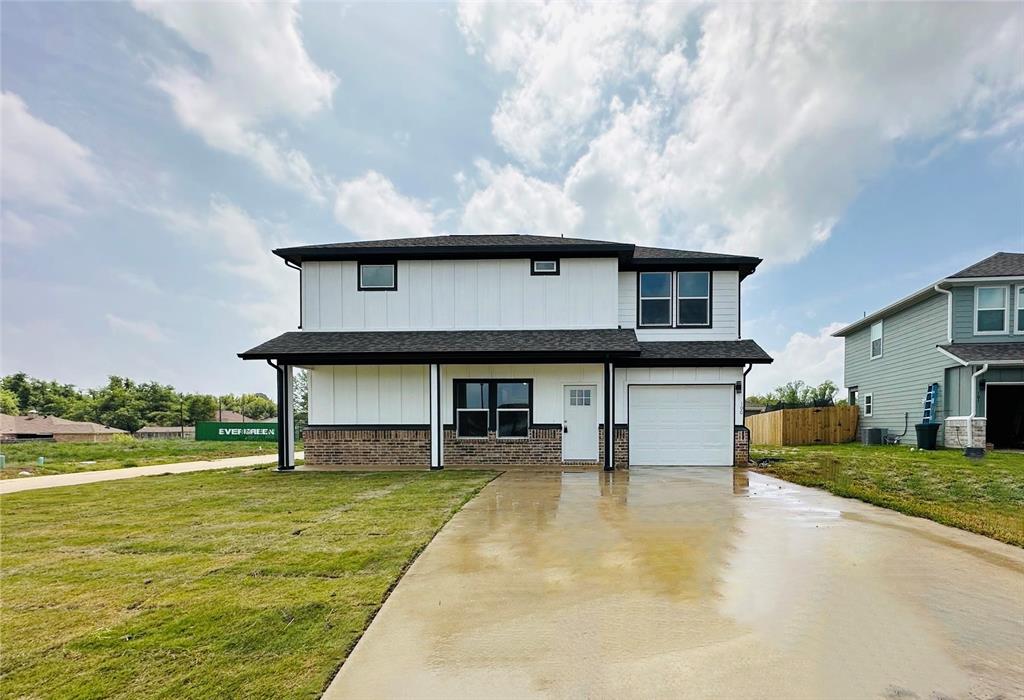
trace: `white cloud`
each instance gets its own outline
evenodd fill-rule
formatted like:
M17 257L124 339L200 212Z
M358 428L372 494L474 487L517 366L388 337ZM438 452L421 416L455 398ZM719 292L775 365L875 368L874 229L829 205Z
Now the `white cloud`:
M509 154L532 169L565 173L564 191L584 209L582 228L597 235L760 255L770 262L794 261L824 241L866 183L894 162L902 145L973 139L976 135L1013 144L1021 139L1024 72L1020 70L1020 47L1024 41L1024 10L1020 5L940 4L719 4L688 15L687 7L547 4L486 5L466 2L460 7L459 25L472 52L479 51L490 66L513 79L493 113L493 136ZM687 33L698 37L688 46Z
M325 201L329 180L317 173L302 152L287 145L285 135L268 136L265 130L278 120L300 121L330 106L337 77L316 65L307 53L298 28L299 15L296 3L230 3L138 2L135 8L153 17L178 34L193 50L207 57L206 70L184 65L165 67L155 76L155 84L170 97L177 117L185 127L199 134L209 146L252 160L271 180L297 188L316 201Z
M483 187L474 192L465 206L460 229L466 232L520 232L547 235L572 235L582 219L582 209L567 196L560 187L526 175L512 166L496 169L485 161L478 161L477 166L484 183Z
M116 332L126 333L154 343L166 342L167 336L161 327L151 320L129 320L107 312L105 318L109 327Z
M22 99L14 93L2 92L2 164L3 237L6 242L25 245L37 240L40 234L40 221L49 218L39 213L46 211L65 214L79 214L85 210L81 199L94 194L103 188L104 181L89 150L59 129L33 116Z
M424 236L433 234L436 218L428 203L400 194L389 179L373 170L361 177L339 183L334 209L335 218L359 238L366 239Z
M771 365L759 365L754 367L748 377L748 395L766 393L790 381L803 380L806 384L816 386L826 380L832 380L842 393L844 365L844 341L840 338L833 338L831 334L843 327L843 323L832 323L822 328L816 336L798 332L792 335L783 348L767 352L775 359Z

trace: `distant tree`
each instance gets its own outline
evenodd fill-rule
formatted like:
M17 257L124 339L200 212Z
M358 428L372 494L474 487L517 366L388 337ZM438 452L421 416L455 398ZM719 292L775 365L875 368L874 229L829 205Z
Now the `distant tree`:
M821 405L833 400L838 390L833 381L827 380L815 387L807 385L803 380L795 380L778 387L763 397L766 404L805 405Z
M277 411L275 402L271 400L263 394L257 393L255 394L244 394L238 398L238 410L243 413L246 417L258 420L262 420L275 416Z
M185 397L184 403L185 425L194 425L198 422L214 420L217 408L217 400L212 395L194 394Z
M293 391L294 413L295 430L297 435L301 435L301 431L308 425L308 404L309 382L309 372L306 370L298 370L295 374L293 380Z
M17 395L8 389L4 388L0 388L0 413L11 415L20 415L20 409Z

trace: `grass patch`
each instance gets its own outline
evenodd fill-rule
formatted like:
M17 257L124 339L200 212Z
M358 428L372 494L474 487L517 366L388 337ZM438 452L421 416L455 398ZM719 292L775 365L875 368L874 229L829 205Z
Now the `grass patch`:
M259 468L152 477L6 495L2 502L0 597L0 680L4 697L229 697L268 698L318 696L355 643L402 572L446 521L494 476L494 472L279 473Z
M753 460L775 459L757 470L802 485L823 488L837 495L852 498L988 536L1018 546L1024 546L1024 455L998 452L986 454L982 460L969 460L956 450L912 451L909 447L846 445L787 447L755 446L751 451Z
M125 439L101 443L77 443L31 442L4 444L0 451L6 458L6 465L0 472L0 478L16 478L25 470L33 476L162 464L264 454L275 455L277 447L275 442L222 442L183 440L145 440ZM44 466L38 466L37 459L44 456Z

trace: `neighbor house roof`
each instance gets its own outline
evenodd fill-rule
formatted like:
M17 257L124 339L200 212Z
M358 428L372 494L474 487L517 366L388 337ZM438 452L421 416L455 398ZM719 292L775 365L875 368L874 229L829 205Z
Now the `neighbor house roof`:
M894 302L840 329L832 334L833 337L844 337L894 313L910 307L937 294L934 287L945 282L953 283L957 282L966 283L973 279L996 277L1024 277L1024 254L999 252L989 257Z
M583 330L405 331L361 332L288 332L240 354L241 359L279 359L290 364L299 364L329 361L340 362L371 361L377 363L389 361L408 361L425 362L432 358L448 361L494 356L498 357L524 355L539 359L566 359L597 358L608 355L639 354L640 347L632 330L608 329Z
M522 234L451 234L438 236L345 242L291 247L276 249L274 253L293 264L314 260L348 260L417 259L504 258L556 255L568 257L616 256L625 269L663 265L682 267L699 265L706 268L739 269L742 274L750 274L762 260L755 257L638 246L628 243L588 239Z
M1007 343L969 343L947 344L937 346L940 351L963 364L1024 364L1024 343L1014 342Z
M244 359L277 359L289 364L308 364L374 362L426 362L432 360L447 362L506 359L518 361L600 360L611 359L627 364L726 364L767 363L773 360L752 340L714 341L640 342L632 329L591 329L585 330L329 332L289 332L238 355Z
M41 415L15 416L0 414L0 432L5 434L36 435L79 434L121 434L127 432L122 430L90 422L73 421L53 416Z
M1024 253L1015 253L999 252L950 276L950 279L1000 277L1024 277Z

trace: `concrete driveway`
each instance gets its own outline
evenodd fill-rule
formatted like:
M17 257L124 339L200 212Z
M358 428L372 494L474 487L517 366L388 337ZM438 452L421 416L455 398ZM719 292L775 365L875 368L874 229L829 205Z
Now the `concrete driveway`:
M492 483L445 527L402 579L328 689L329 698L471 698L494 697L611 698L1024 698L1024 551L988 539L742 470L666 468L613 473L508 473Z

